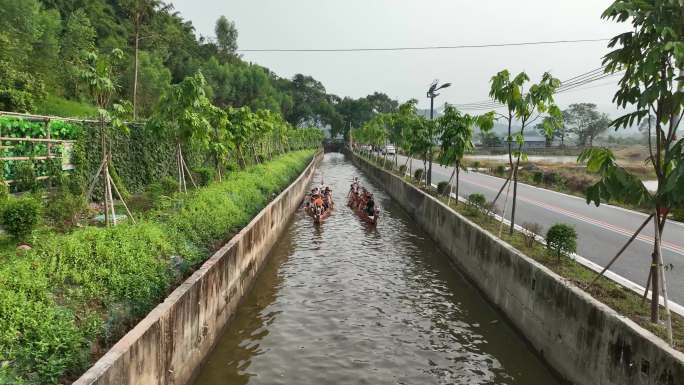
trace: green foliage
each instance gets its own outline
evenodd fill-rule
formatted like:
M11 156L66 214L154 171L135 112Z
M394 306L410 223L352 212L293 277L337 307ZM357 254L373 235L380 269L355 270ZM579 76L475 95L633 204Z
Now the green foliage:
M22 191L26 191L35 192L42 186L36 179L37 175L36 172L35 167L32 161L22 161L16 166L15 174L17 190Z
M227 55L233 55L237 49L237 41L238 33L234 22L228 21L226 17L222 15L219 18L216 23L215 30L217 45L220 53Z
M578 156L578 162L582 163L586 162L588 172L599 174L600 180L586 190L586 195L587 203L594 202L598 207L602 201L607 201L614 200L619 202L637 206L646 206L653 205L653 198L641 180L617 164L613 154L608 148L587 148Z
M606 114L601 113L596 110L596 105L592 103L578 103L571 104L567 110L563 111L563 123L567 128L568 132L576 134L578 138L578 144L582 146L593 146L593 142L596 137L604 132L609 128L611 121Z
M437 186L437 190L439 194L443 195L447 195L449 193L450 187L449 183L446 181L440 181Z
M535 171L533 174L533 179L532 177L533 182L537 184L541 184L543 182L544 178L544 173L541 171Z
M63 190L56 193L51 194L48 199L44 212L45 216L51 224L53 226L60 231L67 231L71 229L76 225L81 214L86 209L86 203L83 196L73 194L67 190Z
M551 252L556 255L559 261L561 256L571 254L576 251L577 243L577 235L574 227L566 224L555 224L549 228L546 235L547 249Z
M96 117L97 115L97 109L90 104L86 103L67 99L51 94L35 104L35 112L39 114L58 116L89 118Z
M497 165L495 169L495 173L498 175L503 175L505 173L506 169L504 165Z
M0 377L12 383L53 384L79 374L90 362L90 349L95 340L108 346L120 338L134 322L151 310L189 270L204 260L210 252L251 220L273 195L281 191L301 172L311 159L313 151L305 150L284 155L264 165L252 166L243 171L232 173L222 181L184 195L160 201L160 209L136 224L128 223L106 228L88 227L65 234L38 234L32 250L18 257L14 249L5 252L0 270L0 357L3 362Z
M480 208L485 206L486 202L486 199L484 195L480 193L473 193L468 196L467 200L470 205Z
M35 199L31 197L24 197L20 198L12 198L4 202L0 210L0 223L5 231L16 239L21 241L29 236L38 223L40 218L40 203Z
M199 167L201 168L196 168L192 171L198 176L197 183L201 186L207 186L214 180L215 176L215 171L213 168L205 167Z
M402 174L402 176L406 174L407 167L405 166L407 165L400 165L398 170L400 174L401 176Z
M422 168L420 168L415 170L414 171L414 177L416 181L418 181L422 180L423 175L424 171Z

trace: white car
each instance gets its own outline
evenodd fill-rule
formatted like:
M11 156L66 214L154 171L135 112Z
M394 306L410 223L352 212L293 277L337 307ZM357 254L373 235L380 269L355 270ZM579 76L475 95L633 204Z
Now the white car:
M383 148L383 154L390 155L396 155L396 148L392 145L388 145Z

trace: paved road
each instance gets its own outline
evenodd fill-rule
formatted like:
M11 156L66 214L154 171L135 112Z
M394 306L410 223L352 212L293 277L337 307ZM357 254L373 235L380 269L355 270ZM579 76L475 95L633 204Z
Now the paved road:
M595 206L586 204L585 199L519 183L516 222L520 224L527 222L536 222L543 227L543 234L554 223L565 223L574 225L578 234L578 254L604 267L644 221L647 216L641 213L607 205ZM684 304L684 280L681 276L684 272L684 224L669 221L665 229L663 239L663 256L665 264L672 264L674 269L665 273L668 283L670 299L679 304ZM653 225L649 224L612 267L612 271L644 287L647 278L653 239ZM493 200L505 179L472 172L460 172L460 196L466 196L475 192L484 194L488 200ZM433 163L433 183L449 180L453 168L441 166ZM500 210L503 206L503 193L497 204ZM510 218L510 199L505 217ZM422 167L422 162L413 161L414 167ZM399 156L399 160L405 162L406 158Z

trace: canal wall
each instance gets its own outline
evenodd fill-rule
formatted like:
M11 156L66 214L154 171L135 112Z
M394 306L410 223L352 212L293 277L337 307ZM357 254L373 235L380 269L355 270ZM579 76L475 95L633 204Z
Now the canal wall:
M300 176L266 207L243 229L211 257L195 272L119 341L78 380L73 385L183 385L190 382L206 355L210 352L235 312L241 300L250 288L272 247L287 224L293 212L298 209L317 165L324 156L319 152Z
M622 316L542 265L531 259L434 198L394 175L371 164L364 159L347 152L357 166L378 183L413 217L450 257L491 303L498 307L545 361L569 382L580 385L669 385L684 384L684 355L668 346L665 342L627 318Z

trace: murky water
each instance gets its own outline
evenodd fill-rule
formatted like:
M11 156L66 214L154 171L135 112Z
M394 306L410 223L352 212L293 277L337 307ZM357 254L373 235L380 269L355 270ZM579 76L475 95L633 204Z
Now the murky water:
M464 278L452 268L448 259L414 223L402 209L339 154L327 154L316 181L320 181L320 172L336 193L337 210L318 228L309 218L299 212L276 245L256 284L239 309L235 319L210 356L196 381L195 385L272 384L508 384L550 385L559 383L523 341ZM344 197L353 176L358 176L375 194L383 212L376 230L367 227L346 207Z

